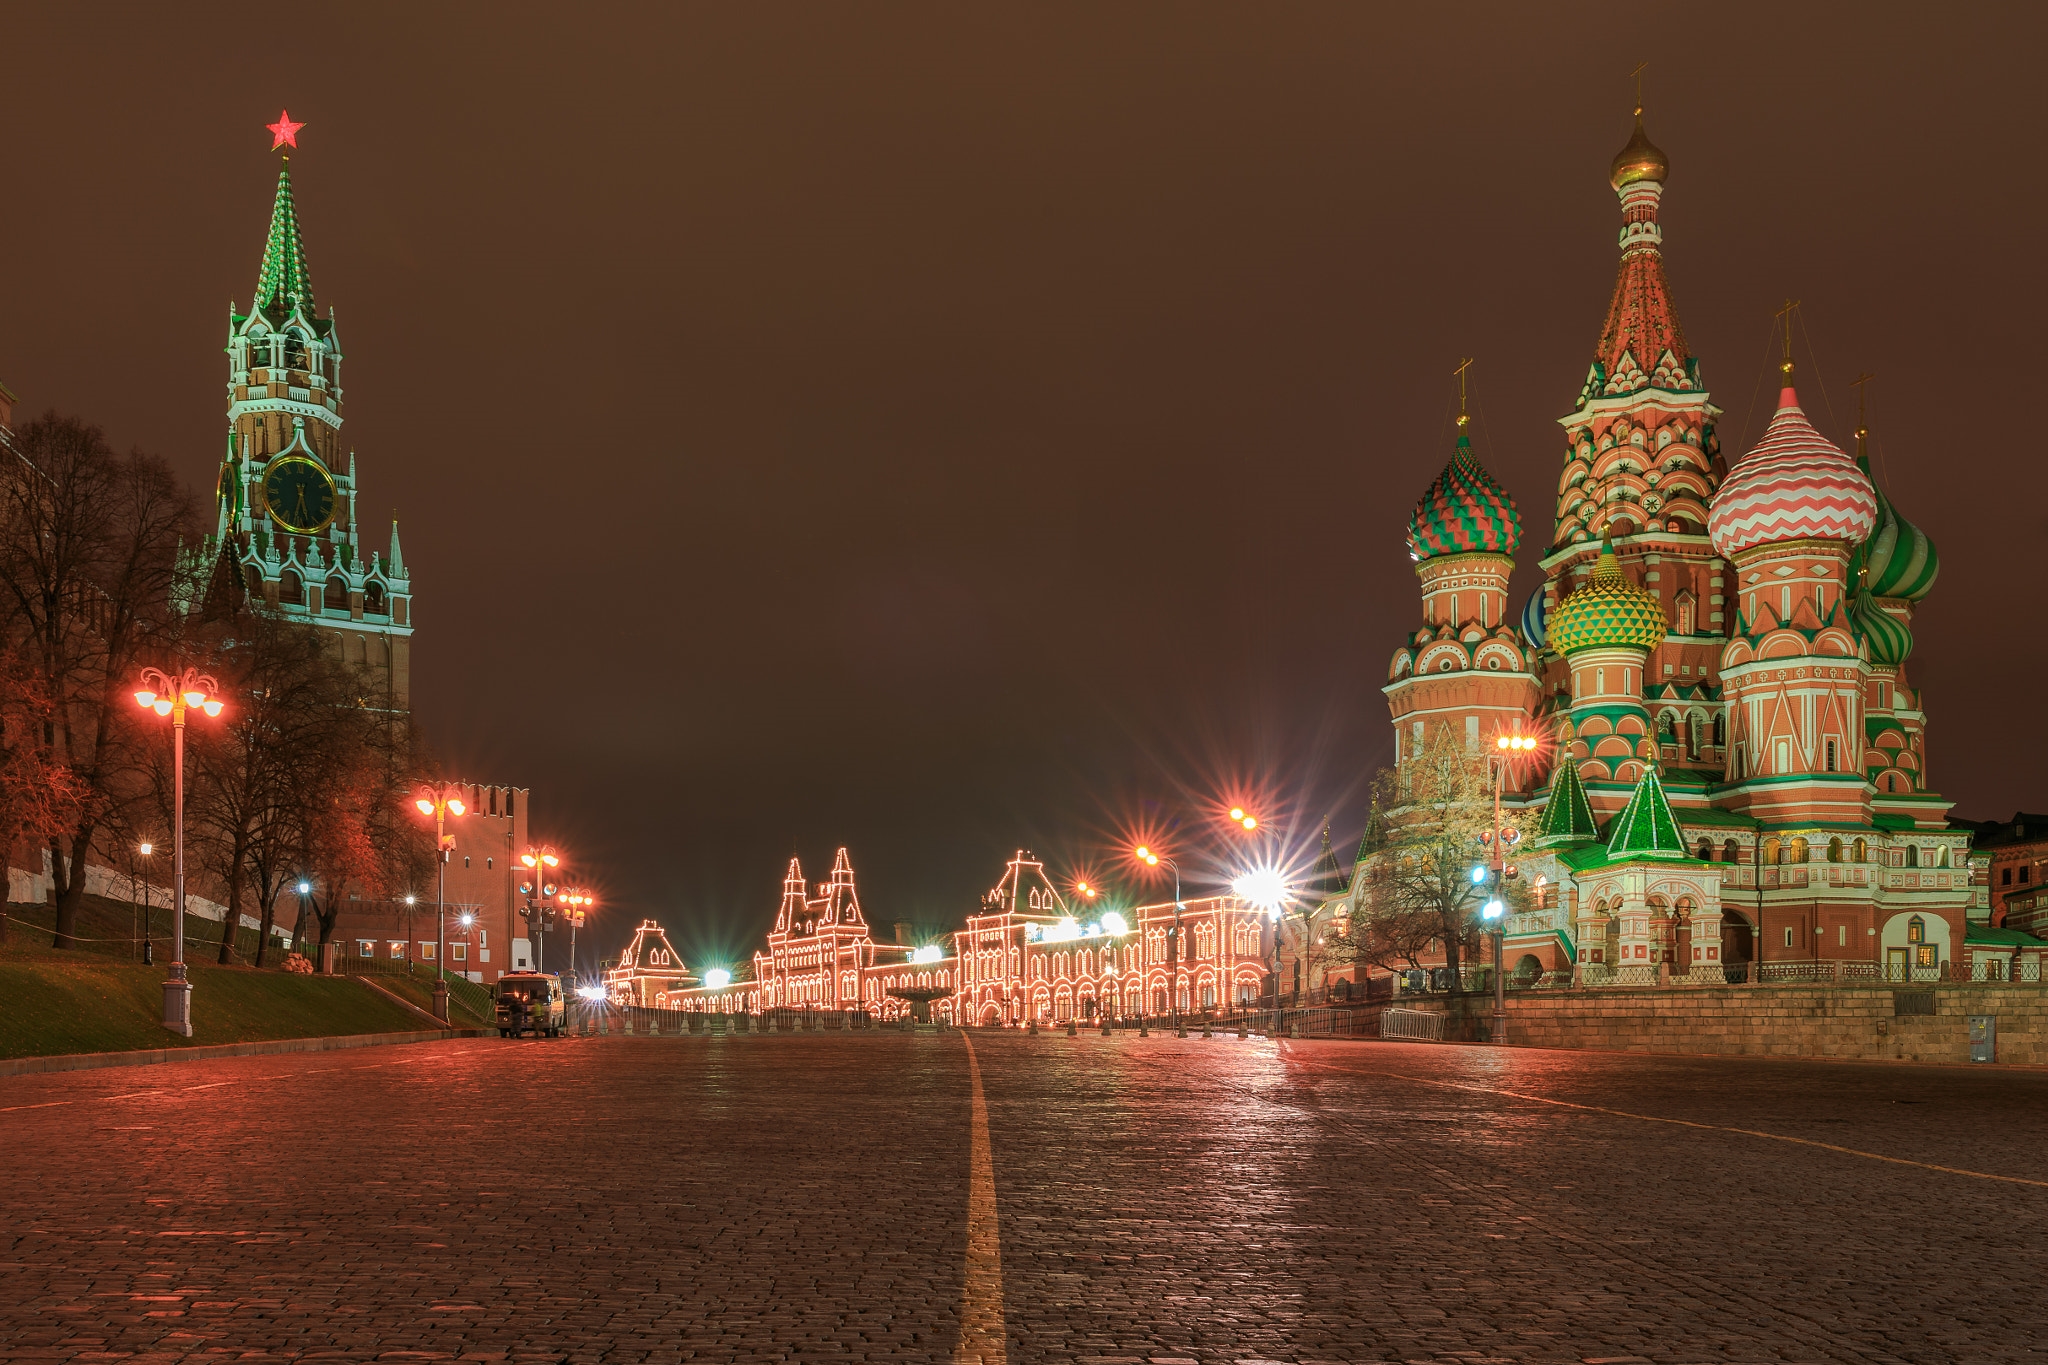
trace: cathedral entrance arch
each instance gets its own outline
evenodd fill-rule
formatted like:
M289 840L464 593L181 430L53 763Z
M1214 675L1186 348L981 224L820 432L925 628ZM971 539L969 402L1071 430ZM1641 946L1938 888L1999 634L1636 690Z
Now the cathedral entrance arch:
M994 1027L999 1025L1001 1021L1001 1011L999 1006L993 1003L988 1003L982 1006L980 1013L980 1022L983 1027Z

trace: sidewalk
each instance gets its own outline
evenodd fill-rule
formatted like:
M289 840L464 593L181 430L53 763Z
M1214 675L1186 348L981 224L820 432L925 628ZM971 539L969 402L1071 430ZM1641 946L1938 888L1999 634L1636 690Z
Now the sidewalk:
M222 1045L0 1059L0 1077L247 1056L333 1051L355 1048L492 1036L496 1030L466 1029L439 1029L413 1032L266 1040Z

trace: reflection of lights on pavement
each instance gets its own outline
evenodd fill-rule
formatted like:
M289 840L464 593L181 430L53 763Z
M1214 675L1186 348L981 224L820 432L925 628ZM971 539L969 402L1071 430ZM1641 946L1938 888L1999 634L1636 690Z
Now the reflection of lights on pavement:
M707 971L705 978L706 985L714 989L721 989L731 984L732 976L729 970L721 968L714 968Z

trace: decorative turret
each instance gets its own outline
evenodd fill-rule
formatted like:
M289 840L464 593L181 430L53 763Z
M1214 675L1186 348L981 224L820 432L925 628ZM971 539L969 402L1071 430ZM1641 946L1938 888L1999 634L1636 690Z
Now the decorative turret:
M1915 645L1911 630L1906 622L1886 611L1868 591L1859 591L1852 597L1849 613L1852 626L1858 638L1863 641L1871 664L1895 669L1904 663Z
M1412 559L1420 561L1437 556L1480 553L1512 557L1520 544L1519 516L1514 501L1473 456L1469 438L1460 430L1451 460L1418 501L1409 522L1408 543Z
M1559 844L1590 842L1598 838L1598 826L1574 759L1567 750L1558 764L1538 827L1535 843L1538 848Z
M1627 805L1610 825L1607 849L1610 860L1635 859L1661 859L1686 860L1690 857L1654 764L1646 766Z
M1784 377L1778 408L1758 445L1734 465L1712 500L1707 525L1716 550L1732 560L1756 548L1794 541L1830 541L1859 546L1871 532L1878 511L1874 488L1864 469L1815 429L1800 407L1792 379L1791 332L1794 304L1785 308L1785 352L1780 367Z
M1668 627L1659 599L1632 582L1621 570L1610 538L1603 538L1601 553L1590 582L1567 596L1548 622L1548 640L1559 653L1567 656L1589 649L1623 647L1646 651L1655 649L1664 639Z
M293 198L288 155L280 168L272 219L253 300L254 309L270 313L278 322L301 308L309 318L316 310Z

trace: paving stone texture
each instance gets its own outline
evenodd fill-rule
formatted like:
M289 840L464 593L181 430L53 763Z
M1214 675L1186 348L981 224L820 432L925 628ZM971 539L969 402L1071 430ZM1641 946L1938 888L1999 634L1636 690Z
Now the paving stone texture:
M1134 1365L1399 1361L2048 1361L2048 1074L2024 1071L1367 1043L975 1033L994 1159L1007 1361ZM351 1053L227 1059L152 1069L0 1078L0 1360L952 1361L958 1344L969 1189L969 1074L961 1035L880 1033L459 1041Z

